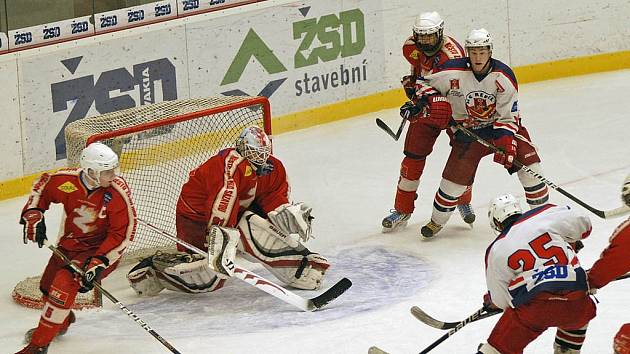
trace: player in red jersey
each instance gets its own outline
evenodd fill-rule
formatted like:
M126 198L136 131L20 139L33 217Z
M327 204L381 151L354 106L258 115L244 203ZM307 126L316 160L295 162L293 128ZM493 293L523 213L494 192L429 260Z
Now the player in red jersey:
M616 228L610 238L610 244L602 253L600 257L594 264L588 272L588 278L590 289L598 289L603 287L616 278L626 273L630 272L630 219L627 219ZM628 206L630 206L630 174L625 180L622 189L622 201Z
M614 338L613 345L614 354L630 354L630 323L625 323L620 329Z
M414 209L414 202L417 197L417 191L424 168L427 156L431 153L436 140L440 133L446 127L435 119L412 119L406 134L404 149L404 156L401 166L394 207L390 214L382 220L383 232L390 232L405 226ZM415 86L417 79L433 72L440 65L450 59L465 57L464 50L456 40L443 34L444 22L437 12L426 12L419 15L413 28L413 35L406 40L402 49L404 58L411 64L411 73L402 78L402 84L409 99L413 102L417 101ZM470 205L471 196L470 188L458 200L458 209L466 223L471 224L475 221L475 215ZM438 104L431 105L433 116L439 109ZM444 115L451 116L446 111ZM403 106L412 104L408 102Z
M303 203L290 203L289 198L290 189L285 169L281 161L271 155L271 141L261 128L253 126L244 129L233 148L224 149L191 172L188 182L184 184L177 205L176 225L177 237L201 249L208 249L210 260L198 254L191 254L180 245L178 253L158 253L142 261L127 274L131 285L139 295L155 295L165 288L191 293L207 292L219 289L233 273L235 256L237 252L246 259L263 264L275 276L285 284L298 289L319 289L329 263L324 257L310 251L303 245L311 236L311 208Z
M136 214L128 185L115 171L118 165L118 157L106 144L94 143L83 149L80 160L81 168L63 169L51 174L45 173L35 182L28 200L21 213L20 223L24 225L23 233L24 243L35 242L41 248L47 239L44 213L53 202L63 204L65 217L57 247L63 253L74 262L82 266L85 276L81 277L74 273L59 257L52 255L41 278L40 288L44 296L44 306L38 327L26 333L29 344L18 354L46 353L49 345L56 335L65 333L69 325L75 321L75 315L71 310L78 292L87 292L93 288L93 282L101 280L114 270L125 248L134 236L136 224L135 218Z

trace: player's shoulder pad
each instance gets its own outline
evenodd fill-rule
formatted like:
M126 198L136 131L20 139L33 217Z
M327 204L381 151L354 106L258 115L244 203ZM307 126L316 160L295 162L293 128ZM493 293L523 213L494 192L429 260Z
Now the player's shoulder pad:
M457 58L461 58L465 57L465 51L464 49L456 40L449 36L446 36L444 42L442 49L442 51L446 52L449 58L453 59Z
M441 65L437 68L439 72L447 70L453 70L460 71L469 70L468 62L468 58L454 58L456 59L451 59L446 61Z
M62 168L50 174L50 176L79 176L81 172L81 168Z
M500 73L504 75L509 81L511 81L516 88L518 87L516 77L512 69L506 64L499 60L492 58L493 63L493 67L492 72Z

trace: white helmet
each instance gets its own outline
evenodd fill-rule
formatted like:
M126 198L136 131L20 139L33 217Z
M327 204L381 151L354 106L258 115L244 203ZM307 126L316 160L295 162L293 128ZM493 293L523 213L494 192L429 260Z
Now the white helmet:
M502 223L511 216L515 215L519 215L523 213L523 211L519 202L512 194L506 194L493 199L490 204L488 211L488 216L490 225L495 231L500 232L502 231L503 227Z
M622 186L622 191L621 196L622 200L626 205L630 207L630 175L628 175L624 181L623 185Z
M259 126L252 126L245 128L236 141L236 150L244 157L256 166L261 166L265 164L271 154L272 149L272 145L271 141L265 132Z
M424 12L418 16L413 27L413 31L417 48L425 52L430 53L436 51L442 46L444 22L440 15L436 12ZM424 45L417 43L418 38L417 37L421 35L430 35L432 34L437 34L437 42L433 45Z
M89 178L88 170L93 170L96 174L96 181L98 181L101 172L114 169L119 166L119 160L117 155L111 148L104 144L95 141L82 150L80 161L80 166Z
M468 48L481 47L489 47L491 52L493 48L493 40L491 36L487 30L483 28L479 29L472 29L465 41L465 47L468 51Z

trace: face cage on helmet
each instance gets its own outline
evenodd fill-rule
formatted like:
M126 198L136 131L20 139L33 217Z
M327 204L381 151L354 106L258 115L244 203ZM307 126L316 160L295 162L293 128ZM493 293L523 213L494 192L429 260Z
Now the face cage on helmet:
M421 51L429 55L433 55L441 48L443 40L443 29L440 28L438 31L430 33L419 33L414 28L413 36L416 48ZM437 34L437 39L436 43L432 45L428 44L424 44L420 43L420 35L431 35L433 34Z
M267 146L257 147L244 143L243 144L243 149L244 147L243 155L246 159L255 165L258 166L265 164L271 154L271 146L269 145Z

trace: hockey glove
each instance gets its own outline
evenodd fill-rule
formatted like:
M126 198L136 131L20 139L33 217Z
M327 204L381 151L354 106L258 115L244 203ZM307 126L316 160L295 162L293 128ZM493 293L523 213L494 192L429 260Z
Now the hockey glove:
M79 280L80 284L79 293L85 293L91 290L94 286L94 282L99 280L100 275L109 265L109 259L104 256L93 256L86 259L82 267L83 273Z
M416 87L415 89L416 77L413 75L407 75L402 77L401 82L402 85L405 91L406 96L411 100L415 99L416 95Z
M41 249L44 243L47 239L46 234L46 228L44 216L42 211L38 209L30 209L25 211L22 215L20 220L20 224L24 225L23 230L23 241L25 245L29 242L27 241L36 242Z
M311 236L312 230L312 221L314 218L311 214L312 208L302 202L294 204L284 204L275 209L275 210L268 213L268 219L285 234L298 234L303 242L308 241Z
M495 312L500 309L492 302L491 296L489 292L488 292L484 294L483 299L483 309L487 312Z
M412 102L413 101L408 101L400 107L400 116L405 119L410 121L414 121L421 117L423 106L422 104L418 105Z
M452 115L452 110L451 105L446 97L439 95L427 97L428 116L427 119L427 124L436 128L441 129L445 129L447 128Z
M494 141L496 147L503 151L494 153L494 162L501 164L507 169L511 168L515 159L517 151L517 144L516 140L513 135L504 135Z

